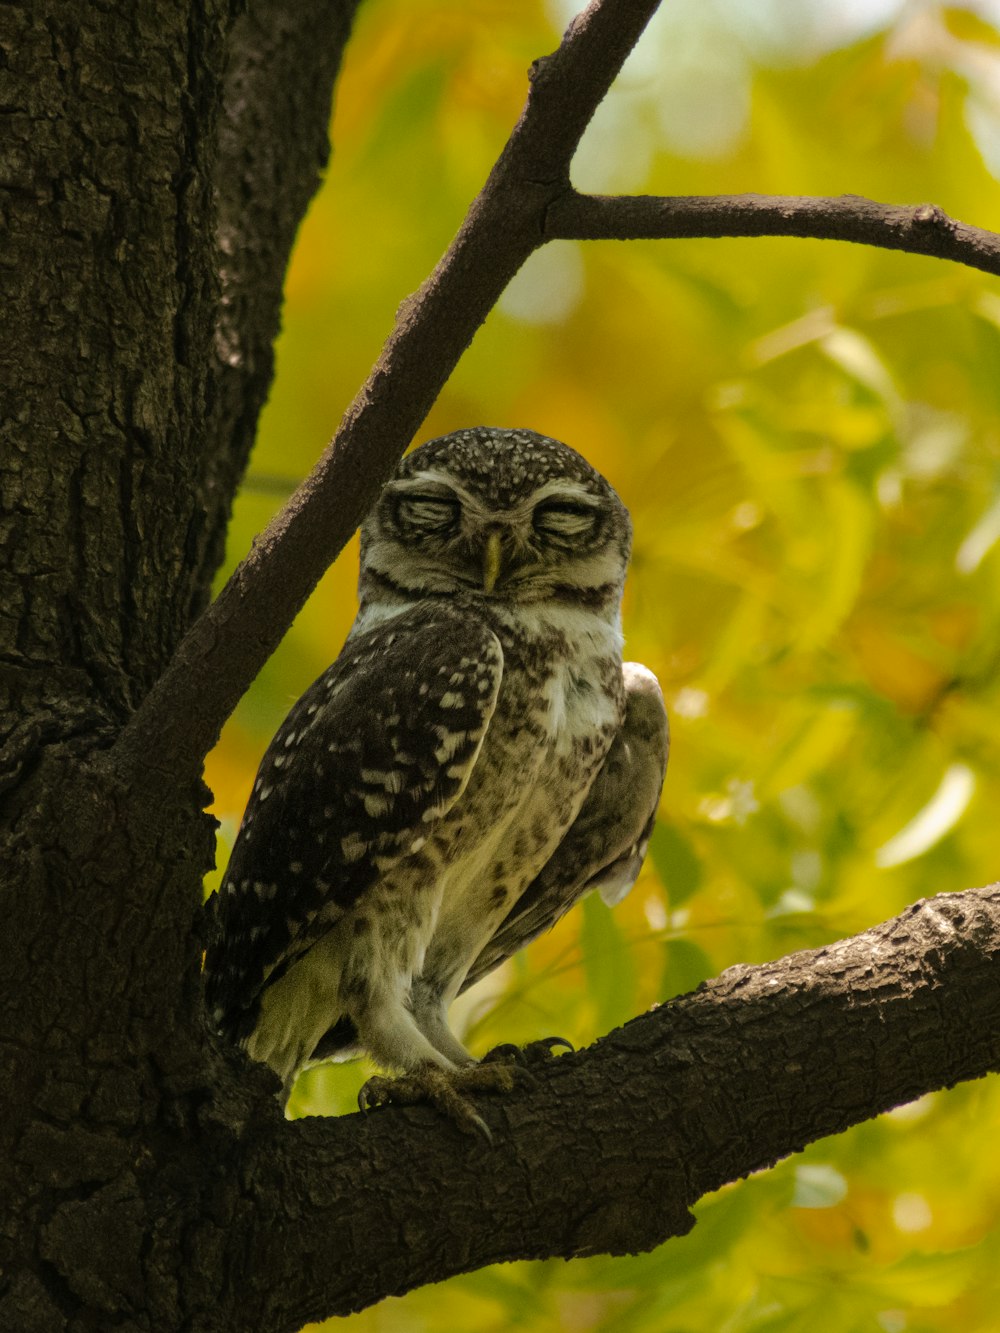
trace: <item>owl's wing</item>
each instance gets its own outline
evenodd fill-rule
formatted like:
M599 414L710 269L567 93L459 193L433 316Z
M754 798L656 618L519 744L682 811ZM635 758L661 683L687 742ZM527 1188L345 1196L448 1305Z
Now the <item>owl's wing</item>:
M238 1040L252 1029L260 993L368 891L379 875L404 855L418 852L434 822L449 810L469 781L496 703L503 666L502 646L489 628L471 616L442 603L407 610L371 630L350 636L338 658L297 701L265 752L220 892L212 898L215 930L205 961L207 1005L218 1028Z
M656 676L637 663L625 663L623 669L626 697L624 721L575 820L549 860L515 904L476 959L463 982L463 991L557 922L584 894L596 888L610 907L623 899L635 882L644 859L665 774L669 749L668 720Z

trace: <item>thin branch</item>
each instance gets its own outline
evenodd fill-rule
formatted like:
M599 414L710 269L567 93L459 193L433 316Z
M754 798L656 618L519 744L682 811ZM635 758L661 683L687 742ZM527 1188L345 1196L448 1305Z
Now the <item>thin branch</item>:
M659 0L594 0L569 28L558 51L534 64L528 98L519 122L445 256L415 296L404 302L380 357L312 473L262 535L211 607L194 623L165 672L135 714L112 754L121 772L141 773L152 765L183 782L196 772L230 712L278 643L313 588L361 521L465 350L511 278L544 238L543 221L550 202L568 188L570 161L584 129L655 9Z
M624 1026L586 1051L553 1060L530 1089L478 1103L495 1136L492 1150L463 1135L428 1109L385 1109L362 1116L275 1123L246 1145L241 1177L245 1215L228 1228L237 1252L224 1302L250 1322L266 1309L270 1326L297 1329L302 1322L360 1309L384 1296L502 1260L645 1251L693 1226L689 1208L704 1194L907 1100L1000 1069L1000 885L925 900L852 939L755 967L741 966ZM364 1253L364 1268L343 1269L345 1253Z
M755 195L691 197L683 196L588 196L569 190L552 203L545 220L545 239L643 239L744 237L769 235L841 240L906 251L953 261L1000 276L1000 235L950 218L937 205L893 206L849 194L835 198Z

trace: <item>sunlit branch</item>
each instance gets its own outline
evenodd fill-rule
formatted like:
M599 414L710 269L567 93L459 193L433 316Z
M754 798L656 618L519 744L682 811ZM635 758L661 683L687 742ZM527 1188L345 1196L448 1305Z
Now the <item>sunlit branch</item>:
M239 1249L235 1298L247 1319L273 1302L291 1303L299 1320L359 1309L386 1295L498 1261L598 1253L636 1253L691 1229L690 1207L704 1194L922 1094L1000 1068L1000 885L924 900L856 937L759 966L741 966L634 1020L584 1052L554 1059L532 1086L478 1106L495 1131L493 1148L462 1135L428 1107L274 1125L246 1147L243 1169L251 1244L241 1228L231 1232ZM338 1258L355 1244L362 1234L368 1263L346 1281ZM560 1151L552 1153L554 1125Z
M833 198L745 194L733 196L594 196L568 191L551 204L545 219L545 239L654 239L782 236L840 240L917 253L961 263L1000 276L1000 235L953 219L935 204L886 205L853 194Z

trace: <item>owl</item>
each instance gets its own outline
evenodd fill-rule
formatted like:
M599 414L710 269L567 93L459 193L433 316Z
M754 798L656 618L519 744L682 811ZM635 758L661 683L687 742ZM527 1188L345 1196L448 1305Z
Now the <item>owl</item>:
M476 1091L509 1088L514 1080L506 1060L476 1062L448 1026L453 998L555 923L584 894L596 888L610 905L626 895L641 868L669 754L667 720L657 679L642 665L622 662L621 597L632 543L629 513L607 481L570 447L530 431L476 427L430 441L404 458L361 530L359 611L340 655L293 706L263 758L214 909L214 936L206 957L206 999L215 1028L277 1073L286 1097L299 1071L314 1062L364 1052L396 1078L375 1076L361 1091L362 1108L387 1101L430 1100L466 1128L483 1124L468 1098Z

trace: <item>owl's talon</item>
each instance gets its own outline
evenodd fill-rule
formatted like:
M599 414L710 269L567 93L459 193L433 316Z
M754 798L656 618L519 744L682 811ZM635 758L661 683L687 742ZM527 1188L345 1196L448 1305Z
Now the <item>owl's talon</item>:
M500 1063L517 1063L521 1061L522 1052L520 1047L513 1043L501 1043L489 1050L481 1059L481 1065Z
M491 1049L480 1061L476 1068L482 1071L483 1078L492 1070L505 1079L494 1088L490 1084L483 1083L484 1090L508 1091L517 1085L529 1088L538 1087L538 1081L525 1060L522 1048L510 1043L505 1043Z
M562 1048L566 1051L571 1053L575 1051L573 1044L566 1039L558 1036L551 1036L528 1043L524 1049L532 1057L547 1059L554 1057L554 1048Z
M393 1078L375 1075L364 1084L358 1095L358 1106L363 1113L380 1106L392 1104L404 1106L430 1103L464 1133L479 1135L492 1147L492 1133L469 1099L468 1093L508 1093L519 1085L534 1085L535 1078L523 1065L506 1062L473 1064L459 1069L446 1070L430 1063L408 1074Z
M366 1081L359 1091L357 1099L359 1110L364 1113L379 1106L388 1104L392 1101L391 1088L392 1084L402 1080L392 1080L379 1076L373 1076Z
M553 1036L526 1043L522 1048L510 1043L503 1043L491 1049L483 1058L481 1064L498 1064L513 1065L526 1072L526 1066L542 1064L554 1057L554 1048L561 1047L570 1052L574 1050L572 1044L564 1038Z

